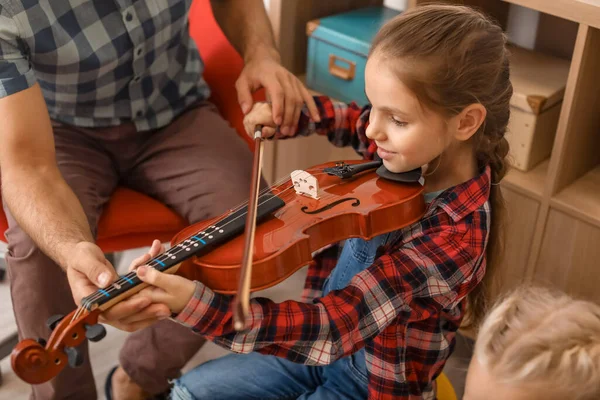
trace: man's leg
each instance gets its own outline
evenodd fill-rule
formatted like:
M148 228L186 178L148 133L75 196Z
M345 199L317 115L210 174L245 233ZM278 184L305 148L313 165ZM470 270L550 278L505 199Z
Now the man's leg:
M11 296L20 339L29 338L35 339L40 338L48 339L51 332L46 326L46 320L51 316L57 314L67 315L76 308L66 276L62 269L43 253L18 225L5 204L4 206L9 225L6 235L8 242L8 252L6 257L10 279ZM109 157L100 151L80 132L72 128L55 125L54 132L58 166L63 176L78 197L95 234L96 224L102 208L114 189L117 179ZM87 342L83 342L81 349L84 353L84 362L81 367L74 369L67 367L55 378L46 383L32 386L34 399L96 399L96 389L87 352Z
M252 155L246 144L218 113L214 106L206 103L201 106L190 110L178 118L167 128L153 134L146 143L144 152L138 156L139 163L128 175L126 184L151 195L174 209L191 223L219 215L228 209L248 199L252 161ZM125 372L146 391L153 394L162 392L168 388L168 379L176 378L182 368L204 343L204 339L179 324L166 320L129 336L121 352L120 361Z

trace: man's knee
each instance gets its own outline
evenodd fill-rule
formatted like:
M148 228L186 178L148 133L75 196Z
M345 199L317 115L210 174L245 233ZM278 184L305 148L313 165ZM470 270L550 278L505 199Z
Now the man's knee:
M18 224L9 224L9 228L5 233L8 242L7 251L8 260L27 258L40 250L37 245L33 240Z

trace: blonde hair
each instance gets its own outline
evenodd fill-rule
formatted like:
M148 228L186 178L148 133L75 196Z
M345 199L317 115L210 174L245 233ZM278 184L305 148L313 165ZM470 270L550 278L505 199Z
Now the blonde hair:
M483 14L469 7L453 5L424 5L411 9L386 23L374 38L370 53L380 56L396 65L398 78L414 93L422 104L447 116L457 115L467 106L474 103L481 103L487 110L486 118L479 131L472 137L479 169L490 166L493 185L490 193L491 213L492 219L486 251L486 274L482 283L469 293L463 327L477 328L485 314L489 293L495 282L495 270L503 253L503 225L504 203L500 189L497 185L507 172L506 159L509 149L505 134L510 115L510 101L513 92L510 78L507 39L500 26Z
M547 289L530 287L518 289L509 295L494 308L486 319L481 328L476 342L474 355L479 363L499 382L534 389L543 388L568 399L577 400L600 399L600 306L591 302L573 299L565 294Z

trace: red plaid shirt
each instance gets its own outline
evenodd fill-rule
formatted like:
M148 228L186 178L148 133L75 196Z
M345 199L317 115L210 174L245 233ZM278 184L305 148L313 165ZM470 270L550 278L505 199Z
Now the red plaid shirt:
M444 191L430 205L421 221L399 231L397 237L374 262L371 266L356 275L347 287L319 298L324 281L336 264L337 248L331 247L320 253L310 267L306 281L305 294L315 298L310 302L286 301L279 304L264 298L252 298L247 331L237 332L232 327L231 297L217 293L198 282L195 294L176 320L227 349L240 353L258 352L277 356L308 365L327 365L365 347L369 382L369 399L435 399L432 383L441 371L453 348L455 335L463 316L465 297L481 280L485 272L485 251L490 221L489 191L490 187L490 173L487 167L482 174L469 181ZM305 113L301 118L298 134L305 135L312 131L325 135L336 145L351 145L368 159L373 157L377 147L365 135L370 108L334 103L324 96L316 99L323 120L318 124L310 123Z

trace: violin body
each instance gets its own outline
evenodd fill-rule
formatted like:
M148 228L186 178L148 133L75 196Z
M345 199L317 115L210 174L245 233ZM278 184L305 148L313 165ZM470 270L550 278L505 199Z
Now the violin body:
M379 177L374 169L367 171L345 180L322 171L337 164L332 162L315 166L304 171L318 180L318 200L295 192L291 179L270 188L272 194L283 200L285 204L256 226L252 266L251 291L257 291L270 287L284 280L299 269L312 261L312 254L325 246L345 239L358 237L368 240L378 235L393 231L416 222L426 211L421 185L417 183L399 183ZM205 255L188 259L179 267L178 274L192 280L198 280L217 292L233 294L237 290L244 245L244 235L239 235L221 245ZM189 226L173 238L174 245L199 232L214 231L223 216ZM350 161L345 164L354 164ZM219 234L217 229L214 235Z
M312 261L312 254L326 245L355 237L367 239L408 226L421 218L425 211L423 188L412 175L410 179L398 178L401 174L392 174L382 169L381 162L350 161L342 163L326 163L301 171L294 171L290 178L262 191L251 219L247 211L248 205L244 204L213 219L189 226L175 236L170 249L146 263L164 273L174 273L202 282L215 291L223 293L235 293L239 286L240 269L249 259L244 260L245 247L253 248L249 291L256 291L275 285ZM53 331L49 339L25 339L18 343L11 355L11 367L21 379L31 384L45 383L62 371L67 364L73 367L81 364L83 356L77 347L85 340L98 341L104 337L105 329L97 323L101 312L141 290L145 285L133 270L105 288L83 299L79 308L66 316L54 316L46 323ZM247 219L256 221L252 245L245 246L244 228L248 223Z

